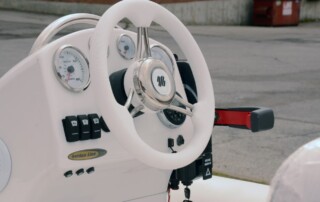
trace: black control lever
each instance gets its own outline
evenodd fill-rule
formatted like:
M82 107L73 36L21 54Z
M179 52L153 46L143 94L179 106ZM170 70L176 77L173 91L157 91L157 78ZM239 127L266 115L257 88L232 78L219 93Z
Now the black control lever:
M216 109L215 116L215 121L214 125L217 126L227 126L231 127L251 130L253 132L257 132L272 129L274 126L274 115L273 110L268 108L250 107L241 107L239 108Z

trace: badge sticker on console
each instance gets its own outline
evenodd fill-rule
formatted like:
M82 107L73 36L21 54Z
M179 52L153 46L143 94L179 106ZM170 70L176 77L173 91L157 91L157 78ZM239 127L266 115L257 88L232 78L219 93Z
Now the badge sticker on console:
M87 150L83 150L75 152L72 153L68 155L68 159L76 161L80 161L93 159L101 157L107 154L107 151L103 149L89 149Z

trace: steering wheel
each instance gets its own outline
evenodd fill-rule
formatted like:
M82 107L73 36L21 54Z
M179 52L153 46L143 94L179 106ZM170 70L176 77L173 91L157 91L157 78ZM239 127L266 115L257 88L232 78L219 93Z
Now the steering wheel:
M210 74L207 65L199 47L190 33L184 25L171 13L161 6L153 2L145 0L126 0L118 3L108 9L101 18L96 27L91 40L90 58L92 67L91 72L91 87L94 89L97 103L101 113L113 134L124 148L131 153L140 161L150 166L161 169L176 169L188 165L201 155L207 144L211 136L214 120L214 110L215 110L213 89ZM186 147L177 153L167 153L156 150L149 145L138 135L133 119L132 115L143 108L155 113L160 110L167 108L190 115L194 129L194 135ZM183 51L191 66L197 86L198 98L198 102L193 105L176 95L175 82L167 67L161 61L150 58L151 54L148 35L148 29L153 21L160 25L169 32ZM113 43L110 39L114 27L122 18L127 18L138 28L137 37L137 56L133 65L129 67L126 74L125 85L131 85L129 90L127 103L123 106L118 104L114 97L109 79L105 79L108 74L107 52L109 44ZM129 112L127 107L130 105L132 100L138 100L138 104L134 104L135 106L134 112ZM176 100L186 107L187 109L172 105L172 100Z
M30 51L29 55L31 55L35 52L43 47L50 42L57 33L66 28L73 25L80 24L96 25L100 17L96 15L88 14L84 13L81 13L77 14L71 14L60 18L56 20L46 27L40 34L35 41Z

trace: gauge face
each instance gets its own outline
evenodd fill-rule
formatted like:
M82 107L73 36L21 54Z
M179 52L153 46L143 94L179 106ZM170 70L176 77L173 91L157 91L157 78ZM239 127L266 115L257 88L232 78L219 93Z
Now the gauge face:
M89 66L87 61L83 54L77 49L73 47L69 46L64 46L57 51L55 57L55 71L59 81L63 84L63 86L72 91L77 92L83 91L89 84L90 77Z
M185 121L186 119L186 115L176 111L169 109L165 109L157 113L158 117L163 124L167 127L172 129L180 127ZM179 107L186 109L186 107L180 104L178 101L174 100L173 100L172 104Z
M151 54L152 58L160 60L168 67L171 73L173 73L174 70L173 61L166 50L160 46L158 45L156 45L151 48Z
M119 53L124 59L129 60L133 59L135 56L136 51L135 48L135 44L132 38L127 35L121 35L118 40L117 45L118 51Z

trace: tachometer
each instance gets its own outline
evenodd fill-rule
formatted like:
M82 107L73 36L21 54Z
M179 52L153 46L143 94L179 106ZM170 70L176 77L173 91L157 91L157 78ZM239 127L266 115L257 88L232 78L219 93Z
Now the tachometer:
M80 92L84 90L88 87L90 81L90 77L89 66L88 62L84 55L79 50L74 47L70 46L64 46L59 48L55 55L54 63L55 67L54 69L58 79L64 87L65 87L69 90L76 92Z
M160 60L168 67L171 73L175 72L174 71L173 59L171 58L169 54L162 46L158 45L153 45L151 48L151 54L152 58Z
M133 59L135 56L136 51L135 44L133 40L130 36L124 34L119 37L117 44L118 51L119 53L124 59L129 60Z

